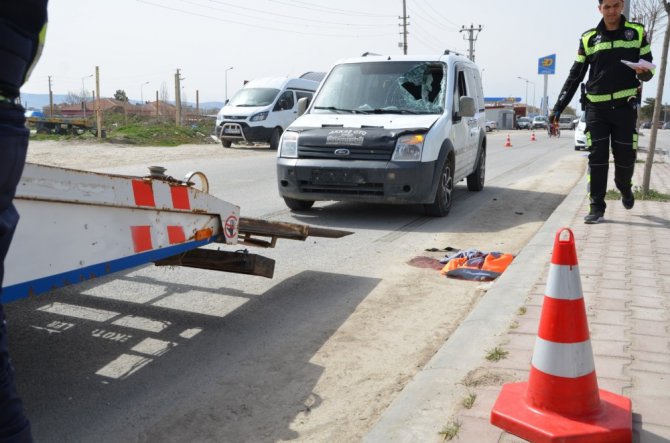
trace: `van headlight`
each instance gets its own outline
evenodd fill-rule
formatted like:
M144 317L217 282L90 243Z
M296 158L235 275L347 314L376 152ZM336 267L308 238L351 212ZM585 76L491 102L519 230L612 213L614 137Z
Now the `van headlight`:
M257 121L265 121L268 115L268 111L264 111L253 115L252 117L251 115L250 121L256 122Z
M298 138L299 136L297 132L289 131L285 131L282 136L280 146L280 157L289 158L297 158L298 154Z
M392 161L421 161L422 150L425 138L425 136L421 134L412 134L410 135L406 135L399 137L392 157Z

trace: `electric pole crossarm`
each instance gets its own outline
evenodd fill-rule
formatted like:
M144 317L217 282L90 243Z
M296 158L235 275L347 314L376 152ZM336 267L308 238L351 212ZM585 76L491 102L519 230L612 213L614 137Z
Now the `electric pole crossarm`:
M469 40L469 53L468 57L471 61L475 62L474 47L474 43L477 39L478 34L483 30L483 27L480 25L476 28L471 24L470 28L466 28L464 24L459 32L467 32L469 36L465 37L464 35L464 40Z

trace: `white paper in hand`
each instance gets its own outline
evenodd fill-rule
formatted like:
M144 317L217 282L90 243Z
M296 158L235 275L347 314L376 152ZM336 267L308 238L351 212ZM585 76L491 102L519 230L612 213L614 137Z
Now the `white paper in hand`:
M621 62L625 64L631 68L631 69L640 68L644 68L650 70L655 69L656 65L643 59L641 59L637 62L633 62L625 60L621 60Z

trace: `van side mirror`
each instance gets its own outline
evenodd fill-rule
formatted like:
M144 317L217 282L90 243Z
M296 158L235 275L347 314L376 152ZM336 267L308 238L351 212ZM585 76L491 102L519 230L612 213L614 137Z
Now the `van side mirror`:
M298 116L300 116L304 114L308 106L309 102L308 98L307 97L303 97L297 100L299 101L297 102L298 106Z
M460 97L459 105L460 113L459 113L461 117L471 117L475 116L476 112L475 100L473 97L465 96Z

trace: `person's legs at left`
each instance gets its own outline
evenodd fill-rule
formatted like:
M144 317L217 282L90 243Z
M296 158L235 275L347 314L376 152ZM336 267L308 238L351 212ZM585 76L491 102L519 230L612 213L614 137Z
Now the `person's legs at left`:
M12 202L18 182L22 173L26 155L28 142L28 132L24 125L23 110L18 107L1 105L0 112L0 294L4 275L4 263L19 216ZM17 391L14 376L14 372L9 355L7 335L7 329L3 308L0 302L0 443L26 443L32 441L30 424L24 412L23 405Z

